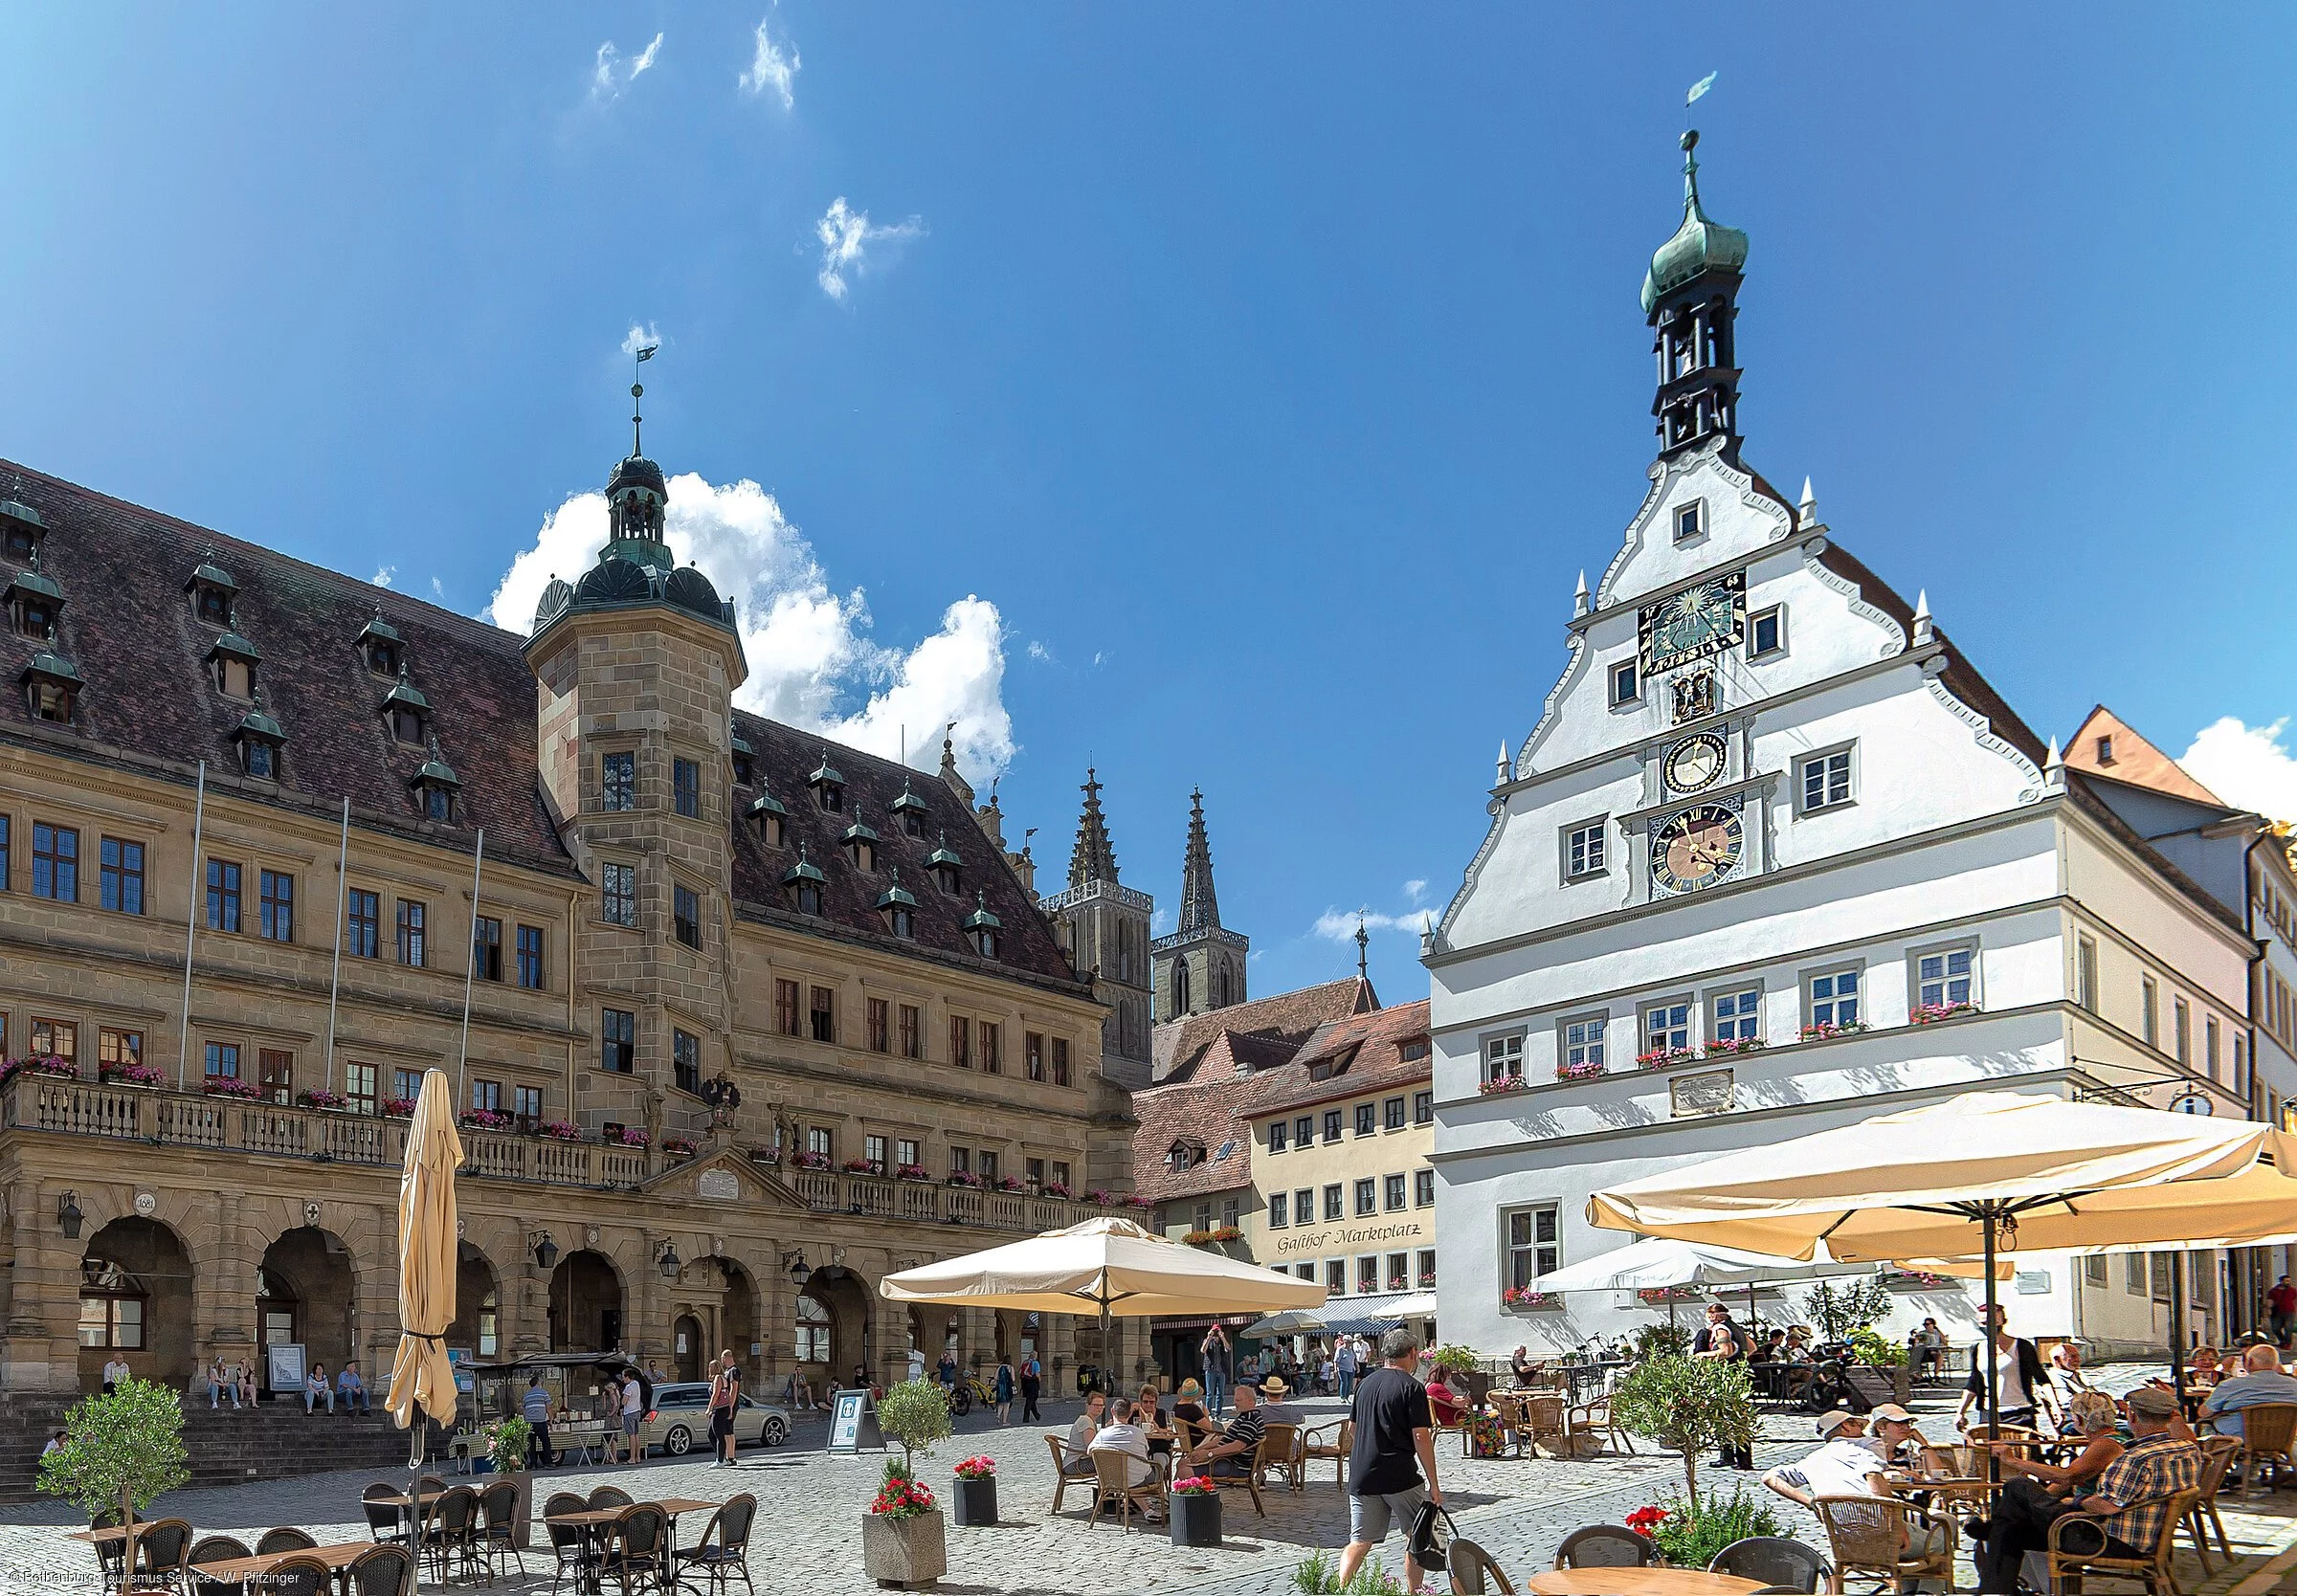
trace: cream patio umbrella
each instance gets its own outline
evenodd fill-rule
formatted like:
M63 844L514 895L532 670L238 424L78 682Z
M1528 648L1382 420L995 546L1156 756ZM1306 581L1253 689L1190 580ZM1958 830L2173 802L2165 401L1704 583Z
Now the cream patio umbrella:
M407 1134L398 1213L400 1337L386 1405L398 1426L411 1430L409 1501L411 1534L418 1518L417 1487L424 1439L417 1408L444 1425L454 1423L457 1399L455 1372L443 1341L455 1318L458 1238L454 1179L463 1152L455 1127L452 1090L444 1071L427 1070Z
M1941 1102L1683 1166L1593 1194L1586 1216L1595 1225L1810 1259L1822 1243L1838 1260L1981 1257L1988 1335L1992 1334L1997 1252L2130 1246L2286 1230L2297 1203L2297 1141L2265 1125L2005 1092L1974 1092ZM1994 1359L1987 1360L1989 1435L1997 1413Z
M1320 1307L1327 1297L1324 1286L1160 1237L1123 1218L1099 1217L1020 1241L888 1275L880 1282L880 1296L898 1302L957 1304L1044 1313L1098 1313L1104 1376L1111 1319L1178 1314L1215 1314Z

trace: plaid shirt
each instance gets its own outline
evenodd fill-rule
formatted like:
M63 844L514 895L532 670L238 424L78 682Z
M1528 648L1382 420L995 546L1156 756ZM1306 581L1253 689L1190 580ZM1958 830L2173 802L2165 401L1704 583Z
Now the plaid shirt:
M2122 1512L2098 1519L2105 1533L2150 1556L2164 1530L2170 1496L2197 1486L2201 1463L2197 1447L2164 1432L2135 1440L2104 1471L2095 1493L2122 1505Z

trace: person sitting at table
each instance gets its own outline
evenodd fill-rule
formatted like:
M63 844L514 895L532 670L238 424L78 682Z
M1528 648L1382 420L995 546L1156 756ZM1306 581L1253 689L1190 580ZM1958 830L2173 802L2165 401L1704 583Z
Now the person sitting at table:
M2048 1378L2061 1400L2061 1408L2066 1408L2074 1394L2090 1388L2083 1371L2084 1360L2079 1344L2069 1341L2062 1341L2052 1347L2048 1360Z
M1884 1461L1867 1441L1867 1418L1839 1408L1819 1416L1816 1426L1823 1445L1799 1460L1773 1468L1761 1476L1763 1486L1807 1509L1820 1496L1889 1495Z
M1185 1423L1199 1430L1215 1429L1202 1404L1203 1392L1198 1381L1192 1377L1184 1380L1177 1390L1171 1410L1171 1419L1176 1426Z
M1528 1354L1528 1346L1519 1344L1511 1356L1510 1363L1511 1374L1518 1388L1528 1388L1531 1385L1536 1371Z
M1169 1455L1172 1450L1174 1433L1170 1427L1168 1414L1158 1406L1158 1393L1154 1385L1143 1385L1134 1405L1133 1422L1147 1435L1150 1456Z
M2081 1439L2082 1450L2069 1463L2054 1464L2022 1456L2009 1446L1997 1449L2002 1474L2022 1475L2055 1496L2071 1496L2091 1486L2125 1450L2117 1431L2118 1412L2111 1398L2099 1391L2086 1390L2077 1393L2069 1405L2064 1439ZM1980 1526L1972 1532L1974 1539L1983 1539L1989 1527L1987 1520L1973 1520Z
M331 1415L334 1409L334 1395L322 1363L314 1363L307 1373L303 1391L307 1417L313 1412L315 1404L323 1405Z
M1914 1364L1912 1378L1920 1379L1935 1375L1942 1365L1946 1347L1946 1339L1935 1319L1926 1317L1919 1327L1909 1334L1908 1342Z
M1114 1452L1125 1456L1125 1479L1127 1486L1135 1487L1147 1484L1155 1474L1145 1431L1135 1423L1131 1405L1120 1397L1108 1409L1109 1422L1096 1431L1088 1446L1087 1473L1094 1472L1089 1455L1104 1452Z
M1879 1455L1889 1469L1910 1467L1920 1461L1922 1449L1931 1445L1921 1433L1911 1413L1899 1404L1887 1403L1874 1407L1870 1414L1871 1432L1866 1439L1866 1445Z
M1280 1375L1270 1374L1259 1382L1260 1400L1260 1411L1264 1423L1299 1423L1299 1414L1283 1405L1293 1391Z
M1216 1476L1240 1480L1249 1474L1265 1432L1265 1420L1259 1410L1259 1387L1241 1384L1235 1392L1236 1414L1218 1430L1200 1443L1188 1454L1188 1462L1208 1470Z
M2242 1435L2241 1408L2259 1405L2297 1403L2297 1379L2282 1371L2277 1352L2271 1345L2260 1343L2242 1353L2242 1372L2215 1385L2201 1406L2201 1417L2220 1434Z
M359 1371L357 1361L347 1361L336 1378L336 1390L346 1417L354 1410L371 1415L371 1399Z
M1090 1476L1094 1471L1089 1455L1090 1447L1102 1425L1107 1399L1097 1389L1088 1395L1082 1410L1071 1426L1064 1442L1062 1474L1074 1476Z
M1427 1397L1438 1428L1450 1428L1460 1423L1466 1411L1465 1404L1461 1395L1448 1385L1448 1372L1438 1366L1432 1372L1432 1378L1426 1385Z
M2133 1440L2100 1474L2094 1490L2061 1499L2028 1477L2013 1479L2004 1486L1992 1518L1973 1527L1983 1530L1983 1548L1976 1560L1979 1591L1990 1596L2009 1596L2018 1590L2019 1567L2026 1553L2047 1547L2056 1519L2081 1514L2095 1519L2095 1532L2080 1550L2131 1560L2150 1558L2159 1537L2176 1528L2164 1522L2170 1496L2196 1486L2201 1469L2198 1449L2170 1433L2170 1422L2176 1414L2177 1401L2169 1391L2140 1386L2125 1399Z

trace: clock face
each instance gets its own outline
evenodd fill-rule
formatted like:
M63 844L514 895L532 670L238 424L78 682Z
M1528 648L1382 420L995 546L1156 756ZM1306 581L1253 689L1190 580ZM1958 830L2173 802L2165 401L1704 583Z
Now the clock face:
M1741 816L1735 808L1709 802L1681 811L1661 822L1651 834L1651 871L1655 886L1669 893L1692 893L1722 881L1731 874L1742 857L1744 839Z
M1743 639L1745 621L1745 573L1740 571L1718 577L1643 607L1639 612L1641 666L1645 677L1736 646Z
M1662 761L1662 774L1668 788L1677 793L1694 792L1705 788L1720 777L1726 765L1727 748L1722 738L1709 732L1684 739L1667 751Z

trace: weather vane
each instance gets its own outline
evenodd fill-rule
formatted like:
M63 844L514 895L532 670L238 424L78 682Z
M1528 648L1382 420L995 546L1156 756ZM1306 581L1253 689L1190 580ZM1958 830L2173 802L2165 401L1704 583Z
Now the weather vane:
M634 350L634 382L631 390L634 401L634 445L632 453L634 458L642 454L640 443L641 418L639 402L643 393L642 386L636 379L638 375L637 366L652 358L659 350L658 341L643 343Z

